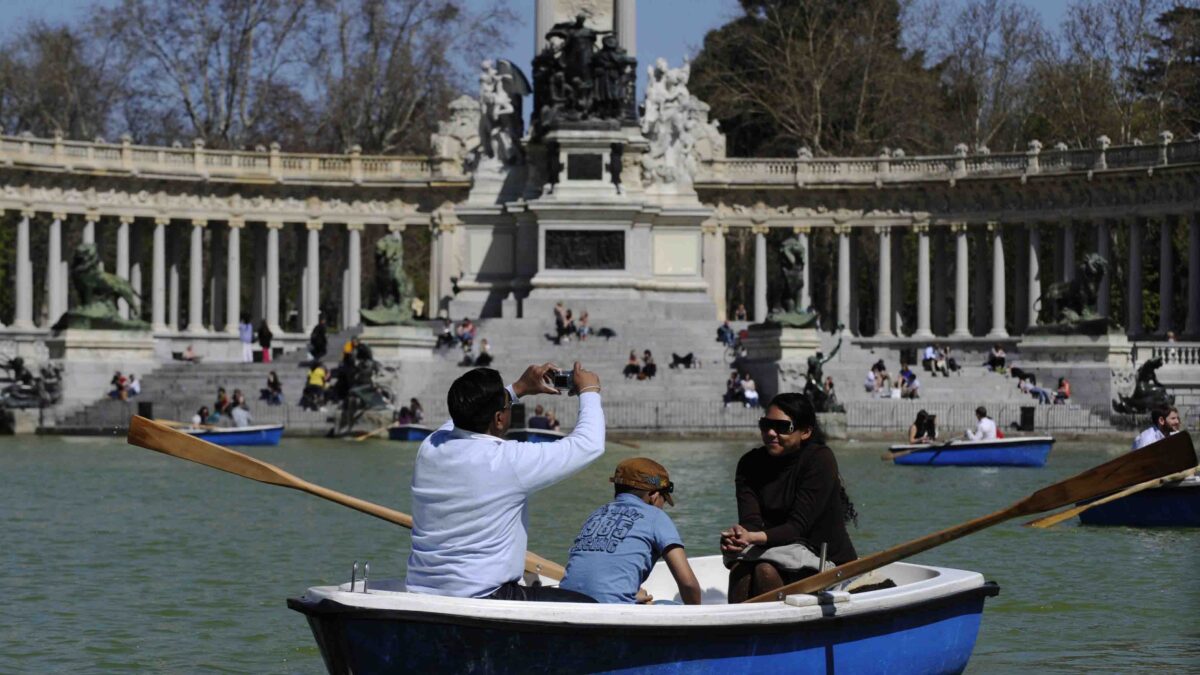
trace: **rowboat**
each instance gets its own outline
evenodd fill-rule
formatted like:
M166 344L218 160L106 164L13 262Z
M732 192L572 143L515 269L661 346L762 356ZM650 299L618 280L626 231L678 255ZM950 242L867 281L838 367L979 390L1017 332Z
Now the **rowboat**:
M1134 493L1107 503L1094 506L1078 514L1081 522L1086 525L1111 525L1141 527L1200 527L1200 476L1193 476L1176 483L1172 483Z
M553 430L536 428L515 428L509 430L506 434L506 439L537 443L553 442L564 438L568 435L562 432Z
M900 465L949 466L1013 466L1036 467L1044 466L1055 439L1048 436L1036 437L1025 437L971 441L957 440L941 444L916 444L894 445L889 448L894 455L893 462Z
M288 607L305 614L330 674L405 672L522 672L721 673L867 672L922 673L961 672L966 667L978 634L985 598L996 596L1000 589L976 572L896 562L824 593L791 595L779 602L725 605L728 574L717 555L690 560L704 591L700 606L545 603L457 598L408 593L400 580L312 587L301 597L288 599ZM679 600L675 583L662 561L658 563L644 586L654 598ZM896 587L853 593L855 587L891 578Z
M417 424L404 424L390 427L388 431L390 441L422 441L436 429L428 426Z
M277 425L263 425L242 427L218 428L194 428L180 429L189 434L213 443L224 446L272 446L279 445L284 428L283 424Z

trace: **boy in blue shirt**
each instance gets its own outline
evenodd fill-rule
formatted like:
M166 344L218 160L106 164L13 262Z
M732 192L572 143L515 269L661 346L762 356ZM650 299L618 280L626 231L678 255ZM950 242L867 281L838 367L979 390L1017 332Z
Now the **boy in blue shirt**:
M585 594L602 603L633 603L653 600L639 590L659 557L664 558L679 588L684 604L701 604L701 589L687 559L683 544L673 523L663 509L664 504L675 505L671 495L674 488L664 467L650 459L633 458L621 461L610 481L614 483L614 499L592 513L584 524L570 551L565 575L559 587Z

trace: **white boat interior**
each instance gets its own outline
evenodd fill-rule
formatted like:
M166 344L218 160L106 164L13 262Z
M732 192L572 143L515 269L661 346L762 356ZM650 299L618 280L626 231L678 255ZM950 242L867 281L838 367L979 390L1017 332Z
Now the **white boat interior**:
M365 593L361 583L309 588L305 596L316 601L328 599L353 608L443 614L450 620L456 617L532 623L645 626L673 625L698 626L741 624L758 625L803 622L829 616L862 614L916 604L980 587L986 582L979 572L896 562L817 594L790 595L782 602L726 605L727 572L720 556L706 556L689 559L703 590L702 605L691 606L668 604L642 605L522 602L447 597L406 592L402 580L370 581ZM680 601L677 587L666 565L660 560L643 586L657 600ZM849 590L865 585L878 583L890 578L897 587L851 594ZM541 577L541 584L554 585L553 579Z

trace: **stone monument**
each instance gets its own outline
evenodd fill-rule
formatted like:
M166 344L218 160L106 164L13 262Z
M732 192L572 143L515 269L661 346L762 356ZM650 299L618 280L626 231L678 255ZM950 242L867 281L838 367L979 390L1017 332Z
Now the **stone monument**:
M414 319L413 303L415 299L412 283L403 268L404 244L397 232L377 240L374 253L375 269L375 299L373 307L359 310L365 327L361 335L361 340L379 353L384 360L429 360L436 341L428 326Z

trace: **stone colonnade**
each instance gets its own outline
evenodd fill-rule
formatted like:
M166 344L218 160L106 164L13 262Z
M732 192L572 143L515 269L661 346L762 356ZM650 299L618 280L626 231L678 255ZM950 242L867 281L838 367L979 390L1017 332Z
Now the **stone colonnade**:
M280 232L288 223L282 220L253 221L231 215L222 220L204 218L140 217L89 210L79 215L23 209L17 214L15 243L14 312L10 326L0 322L0 329L35 331L53 326L70 307L70 252L64 249L65 230L74 218L81 222L81 242L97 244L97 226L108 221L114 224L116 275L127 280L142 299L132 312L123 300L118 305L123 318L139 313L157 333L183 332L190 334L224 333L236 336L241 315L250 315L255 322L264 319L277 336L285 333L281 317L281 265L301 265L299 300L301 329L308 333L320 317L320 234L331 225L316 218L302 223L306 233L302 251L281 261ZM347 268L341 276L343 281L340 326L357 327L362 301L361 237L367 223L363 221L346 221ZM31 228L43 219L47 219L47 259L38 272L44 276L45 299L42 316L34 317L34 262L31 257ZM243 283L242 261L246 245L255 263L250 308L241 307ZM188 261L187 291L181 292L179 275L185 248ZM143 288L143 258L149 254L149 289ZM384 221L390 233L399 233L406 227L403 223ZM186 298L187 315L181 318L181 294ZM205 261L210 263L211 279L204 279ZM211 232L209 249L205 245L205 230ZM206 287L210 313L205 315ZM148 252L144 232L150 230ZM251 239L243 241L243 230Z
M973 225L963 222L938 222L918 218L909 225L847 226L791 225L808 250L809 234L819 227L827 227L837 237L836 324L851 328L855 293L852 271L852 231L869 232L878 238L876 320L876 337L901 337L895 291L897 238L910 229L916 236L916 324L907 336L926 339L937 335L955 338L980 337L1002 339L1010 337L1010 327L1019 333L1038 322L1042 295L1054 281L1071 281L1076 272L1076 227L1088 223L1067 221L1057 228L1057 243L1042 242L1043 223L1016 224L996 222ZM1159 325L1143 326L1143 235L1151 220L1141 216L1127 219L1126 260L1112 260L1112 231L1120 219L1103 219L1094 223L1094 239L1088 246L1111 264L1101 284L1097 303L1100 314L1110 314L1112 274L1119 267L1126 270L1125 315L1116 318L1131 338L1166 334L1175 323L1173 293L1175 256L1171 234L1182 217L1188 222L1188 248L1183 264L1188 265L1186 320L1183 335L1200 337L1200 262L1200 213L1170 214L1155 219L1159 235ZM754 239L754 288L751 320L762 321L768 314L767 271L767 225L756 223L749 225ZM935 326L933 318L945 319L946 311L939 301L949 256L942 254L947 239L953 240L954 277L953 281L954 327ZM973 331L969 321L972 304L981 311L981 301L991 307L985 331ZM1005 239L1016 239L1018 279L1009 279L1005 259ZM976 270L975 280L986 279L987 267L991 274L990 297L972 296L972 269ZM1045 255L1042 246L1050 246L1056 278L1046 278L1039 261ZM805 276L806 301L813 283L811 258L806 256ZM976 251L987 249L986 257L971 254L970 235L986 239ZM1008 293L1014 293L1015 317L1007 315ZM931 249L931 239L938 250L935 267Z

